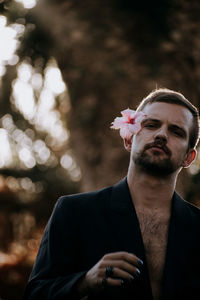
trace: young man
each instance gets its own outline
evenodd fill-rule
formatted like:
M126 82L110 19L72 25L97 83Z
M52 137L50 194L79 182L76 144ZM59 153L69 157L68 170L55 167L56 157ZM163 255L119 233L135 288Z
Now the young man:
M175 191L177 177L182 168L188 168L195 158L199 132L198 110L181 94L167 89L159 89L154 91L143 100L134 114L131 110L123 111L123 118L118 118L113 123L113 128L120 129L120 133L124 140L125 147L130 153L130 162L127 177L115 185L98 191L61 197L57 203L45 230L36 261L25 291L24 299L88 299L92 300L119 299L171 300L200 299L200 209L184 201Z

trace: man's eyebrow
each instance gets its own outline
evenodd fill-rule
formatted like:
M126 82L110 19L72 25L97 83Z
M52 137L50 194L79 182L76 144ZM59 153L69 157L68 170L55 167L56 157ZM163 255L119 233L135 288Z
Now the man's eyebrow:
M161 121L157 119L150 118L146 118L142 121L142 125L143 124L149 121L156 123L161 123Z

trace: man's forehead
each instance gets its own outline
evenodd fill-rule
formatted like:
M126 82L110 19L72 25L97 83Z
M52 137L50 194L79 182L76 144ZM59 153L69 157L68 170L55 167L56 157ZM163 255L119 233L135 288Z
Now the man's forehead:
M143 110L143 111L146 115L146 118L150 118L160 120L164 120L169 122L170 123L177 123L183 126L183 127L187 127L191 125L193 117L191 113L186 107L176 104L167 103L163 102L153 102L155 103L150 103L145 106Z

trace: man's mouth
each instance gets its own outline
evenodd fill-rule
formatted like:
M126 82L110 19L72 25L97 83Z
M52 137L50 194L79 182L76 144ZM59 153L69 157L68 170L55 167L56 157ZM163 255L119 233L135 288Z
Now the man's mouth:
M163 154L163 152L168 155L171 155L171 151L164 145L157 144L155 143L151 143L153 144L146 145L145 150L151 149L161 153L162 152Z
M155 151L167 153L166 152L162 147L157 146L153 146L153 147L148 148L154 150L155 150Z

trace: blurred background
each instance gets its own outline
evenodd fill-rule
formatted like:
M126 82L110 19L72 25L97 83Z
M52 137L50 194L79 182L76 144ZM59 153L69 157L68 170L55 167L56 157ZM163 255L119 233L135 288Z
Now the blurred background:
M194 104L200 108L200 2L196 0L154 0L148 2L142 1L114 0L54 0L50 1L24 0L0 0L0 300L21 299L25 285L33 265L44 228L56 201L60 195L93 190L115 183L126 175L130 155L123 149L123 142L118 133L110 129L111 123L116 116L120 116L120 111L128 107L134 109L141 100L152 90L158 87L166 87L181 92ZM186 200L200 206L200 154L194 164L182 172L177 183L177 190Z

